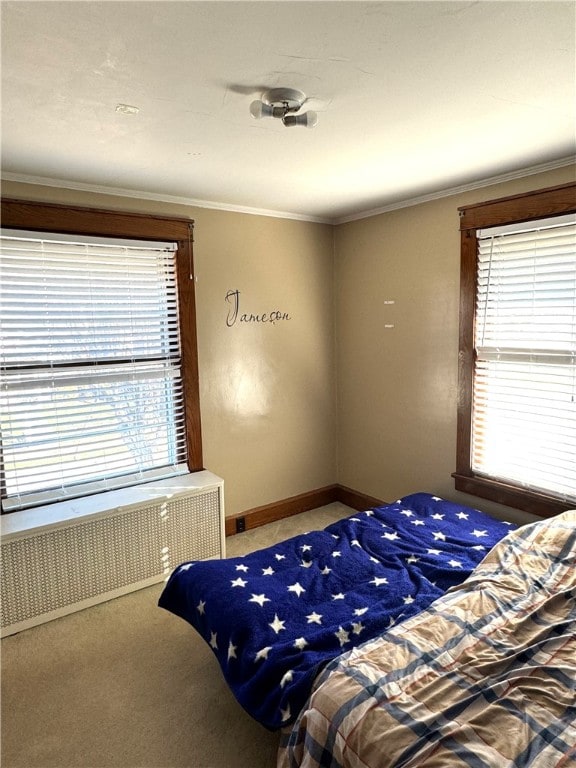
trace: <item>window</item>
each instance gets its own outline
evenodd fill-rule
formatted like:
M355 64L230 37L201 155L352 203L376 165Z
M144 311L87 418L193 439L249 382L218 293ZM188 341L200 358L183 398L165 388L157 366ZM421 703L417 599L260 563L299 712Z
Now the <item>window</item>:
M576 215L576 185L571 184L460 209L462 242L460 332L460 365L456 489L546 517L576 505Z
M0 322L2 334L0 405L3 512L141 482L202 468L198 405L198 388L190 220L172 219L3 201Z

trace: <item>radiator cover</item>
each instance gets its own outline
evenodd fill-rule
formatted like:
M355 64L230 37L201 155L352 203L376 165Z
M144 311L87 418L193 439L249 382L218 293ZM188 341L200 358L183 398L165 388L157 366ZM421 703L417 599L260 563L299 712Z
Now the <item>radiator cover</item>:
M225 556L223 482L211 473L202 472L187 476L187 483L180 478L138 487L139 501L86 516L2 535L1 629L4 636L161 581L181 562L187 560L216 558Z

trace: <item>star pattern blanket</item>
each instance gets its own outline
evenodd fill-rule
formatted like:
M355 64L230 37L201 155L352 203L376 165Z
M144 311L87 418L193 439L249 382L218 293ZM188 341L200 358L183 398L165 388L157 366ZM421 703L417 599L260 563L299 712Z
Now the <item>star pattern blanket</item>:
M159 605L188 621L213 649L227 683L241 705L258 721L271 730L293 723L309 694L315 677L328 661L422 611L449 588L464 581L492 547L513 528L511 524L495 520L482 512L423 493L405 497L392 504L358 513L318 531L309 532L244 556L214 561L194 561L181 564L172 573L160 597Z

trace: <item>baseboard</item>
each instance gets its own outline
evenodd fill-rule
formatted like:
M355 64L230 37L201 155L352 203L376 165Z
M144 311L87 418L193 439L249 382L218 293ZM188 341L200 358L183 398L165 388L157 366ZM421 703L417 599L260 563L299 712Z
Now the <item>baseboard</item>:
M359 511L367 510L376 507L382 506L388 502L382 500L372 496L359 492L348 487L337 484L337 501Z
M323 488L308 492L246 511L238 515L226 517L225 522L226 537L228 536L263 525L306 511L335 502L337 498L336 486L332 485Z
M357 510L363 510L383 505L385 502L339 484L329 486L255 508L225 519L225 527L226 537L248 530L335 502L339 502Z

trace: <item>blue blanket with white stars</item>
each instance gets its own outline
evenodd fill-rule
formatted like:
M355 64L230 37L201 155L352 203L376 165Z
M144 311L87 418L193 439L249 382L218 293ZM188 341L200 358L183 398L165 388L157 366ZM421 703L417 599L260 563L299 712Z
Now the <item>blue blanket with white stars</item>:
M328 661L421 611L452 586L463 582L490 549L515 526L496 520L479 511L419 492L388 505L355 514L320 531L313 531L241 557L183 563L174 570L161 594L159 605L188 621L212 648L229 687L246 711L268 729L277 729L294 721L308 696L315 676Z

